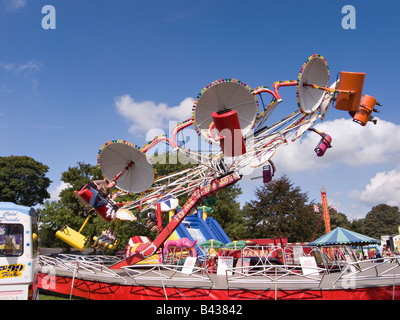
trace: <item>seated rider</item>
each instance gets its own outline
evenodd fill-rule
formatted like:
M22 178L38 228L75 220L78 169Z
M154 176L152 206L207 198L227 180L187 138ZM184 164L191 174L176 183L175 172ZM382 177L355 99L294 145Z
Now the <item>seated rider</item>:
M148 220L148 221L146 225L147 228L150 228L151 231L155 231L157 228L157 220L155 212L152 211L147 214L147 218L144 220Z
M92 195L89 204L95 209L107 204L107 197L108 197L110 193L110 189L111 189L116 185L115 181L108 182L105 178L105 180L96 180L91 183L89 187L90 192L91 191Z
M115 220L115 216L116 212L122 204L117 204L116 202L116 198L121 194L118 192L114 192L109 195L109 200L107 204L106 203L107 209L106 217L110 217L113 220Z
M104 244L106 246L114 244L114 243L116 239L116 232L117 234L116 229L108 238L104 240L102 244Z
M113 236L112 233L112 229L111 225L108 229L103 232L101 236L98 237L95 241L92 246L92 248L99 249L100 244L99 242L101 239L102 243L104 243L110 241L110 238L111 240ZM115 240L115 237L114 240L113 239L112 244Z

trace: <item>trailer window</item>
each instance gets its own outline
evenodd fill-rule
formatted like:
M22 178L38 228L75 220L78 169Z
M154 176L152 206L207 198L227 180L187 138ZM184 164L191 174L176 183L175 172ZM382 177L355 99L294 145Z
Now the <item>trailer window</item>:
M23 240L24 229L22 224L0 224L0 257L9 256L18 256L22 255L23 251Z

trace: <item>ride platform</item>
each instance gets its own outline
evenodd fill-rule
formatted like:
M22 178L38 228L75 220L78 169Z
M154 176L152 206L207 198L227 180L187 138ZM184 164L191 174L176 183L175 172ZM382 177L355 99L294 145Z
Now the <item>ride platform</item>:
M142 265L130 266L115 270L107 267L117 262L114 257L95 256L65 256L56 258L41 256L38 283L40 291L95 300L283 300L400 300L400 265L397 258L350 263L333 272L323 268L310 267L310 271L306 271L307 267L296 265L266 265L262 266L226 268L222 272L199 267L187 267L180 265Z

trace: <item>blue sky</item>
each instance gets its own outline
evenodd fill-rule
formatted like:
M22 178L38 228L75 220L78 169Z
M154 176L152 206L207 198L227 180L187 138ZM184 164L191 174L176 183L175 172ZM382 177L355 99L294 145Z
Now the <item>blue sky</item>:
M398 105L400 32L400 1L351 0L345 1L288 0L278 1L146 1L124 0L106 1L96 0L0 0L0 156L28 155L50 167L48 175L53 182L51 189L53 196L60 185L61 173L80 161L95 164L98 150L105 142L115 139L124 139L141 146L146 143L146 136L154 129L168 133L169 121L182 121L189 115L193 100L207 83L222 78L238 78L253 88L263 85L270 86L276 81L296 79L303 63L311 55L317 53L325 57L330 68L331 84L339 71L367 72L363 93L374 96L383 104L377 125L360 126L352 122L345 112L330 108L324 121L317 121L317 127L332 135L333 145L324 158L317 158L313 150L320 138L311 134L292 144L280 147L273 159L277 168L277 176L285 174L313 200L320 201L319 189L323 186L327 189L329 201L350 218L361 218L376 204L400 205L400 126ZM282 88L281 92L284 100L280 107L282 114L288 115L297 109L295 88ZM42 6L50 4L56 9L56 29L42 29ZM356 29L342 29L342 7L351 4L356 10ZM261 185L261 180L251 180L249 175L240 183L244 192L240 199L242 204L252 199L255 188Z

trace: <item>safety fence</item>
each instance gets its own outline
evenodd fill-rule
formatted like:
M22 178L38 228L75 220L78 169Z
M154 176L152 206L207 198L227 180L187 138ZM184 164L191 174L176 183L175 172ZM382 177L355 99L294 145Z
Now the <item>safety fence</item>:
M116 258L111 256L86 256L74 255L60 254L57 258L39 255L38 258L38 264L41 272L55 275L60 272L68 272L73 274L73 280L76 276L87 277L92 277L98 280L118 280L127 283L126 279L107 267L108 266L116 262Z
M367 281L369 284L371 280L372 281L393 280L393 291L395 288L396 282L400 282L400 257L393 257L387 258L371 259L367 260L348 263L342 270L340 274L333 284L334 288L338 282L342 283L345 283L345 286L350 287L355 286L356 282ZM387 285L388 281L386 281Z
M199 284L202 284L209 287L214 287L215 284L206 268L198 267L189 267L174 265L157 264L155 265L137 265L122 267L126 274L137 283L144 281L160 281L165 284L181 282L182 283L187 282Z
M319 288L323 279L326 274L326 269L315 266L287 265L264 265L262 266L259 265L255 266L251 266L228 268L225 270L226 282L228 288L234 288L242 285L257 284L258 287L263 284L268 285L275 285L277 286L285 284L285 285L290 284L294 285L305 284L311 285Z

